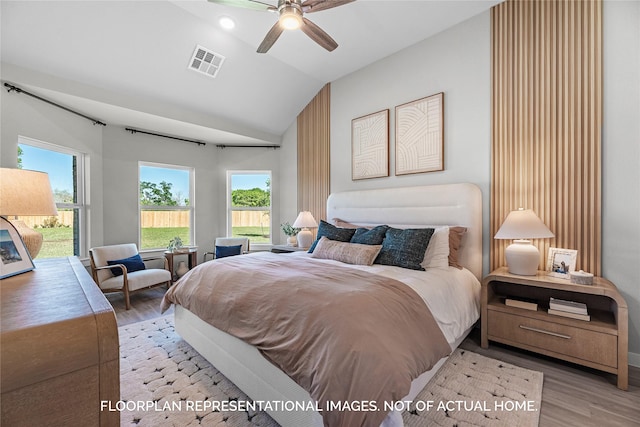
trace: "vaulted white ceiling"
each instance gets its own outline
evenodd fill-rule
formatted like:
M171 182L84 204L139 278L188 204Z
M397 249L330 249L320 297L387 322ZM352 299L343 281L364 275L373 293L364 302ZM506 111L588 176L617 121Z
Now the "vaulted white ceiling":
M113 125L128 126L216 143L239 144L279 143L284 132L323 85L344 76L486 10L502 0L463 0L390 1L362 0L305 16L321 27L338 42L339 46L334 52L325 51L300 31L285 32L267 54L256 54L256 49L277 18L275 14L214 4L204 0L182 1L2 1L0 2L2 79ZM215 79L188 70L190 58L198 44L227 58ZM218 21L221 16L230 16L236 23L235 29L228 31L221 28ZM262 2L276 4L276 0Z

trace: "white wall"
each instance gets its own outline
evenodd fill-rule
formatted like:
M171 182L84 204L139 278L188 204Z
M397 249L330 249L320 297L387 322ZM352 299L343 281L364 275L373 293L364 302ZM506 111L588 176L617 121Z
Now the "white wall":
M603 8L603 41L604 77L603 86L604 102L603 151L603 208L602 212L603 244L603 275L617 285L629 307L629 333L630 363L640 367L640 275L637 268L640 264L640 1L605 1Z
M481 188L483 195L484 274L488 272L488 254L490 157L490 14L486 12L337 81L331 83L331 192L337 191L463 182L473 182ZM439 92L444 92L445 128L445 170L440 172L395 176L395 106ZM351 119L388 108L390 111L390 177L351 181Z
M285 222L293 224L298 214L297 205L297 120L295 120L285 133L281 144L280 165L278 173L280 185L279 221L273 225L278 227L277 233L274 233L273 240L276 244L282 244L286 243L286 237L278 226Z

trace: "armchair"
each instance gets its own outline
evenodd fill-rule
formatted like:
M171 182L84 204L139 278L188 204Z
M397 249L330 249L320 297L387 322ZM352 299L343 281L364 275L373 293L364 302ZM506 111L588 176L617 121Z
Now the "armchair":
M130 310L130 293L163 285L171 286L171 274L168 269L167 260L163 257L149 258L144 261L159 260L164 260L164 269L155 268L147 269L137 250L137 246L132 243L98 247L93 248L89 250L92 276L95 282L104 293L115 292L124 292L126 310Z
M215 250L212 252L205 252L203 256L203 262L207 261L207 256L210 255L214 259L220 257L220 253L226 251L219 248L227 248L233 246L237 246L241 245L240 254L248 253L250 249L250 242L249 238L245 237L219 237L215 239Z

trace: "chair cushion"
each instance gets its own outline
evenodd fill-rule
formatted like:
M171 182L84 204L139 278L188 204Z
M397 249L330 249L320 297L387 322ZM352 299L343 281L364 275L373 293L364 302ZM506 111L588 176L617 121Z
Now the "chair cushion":
M234 245L232 246L216 246L215 251L215 258L222 258L230 256L240 255L242 252L242 245Z
M171 281L171 275L168 270L160 269L146 269L127 274L128 282L130 291L134 291L140 289ZM124 275L115 276L101 282L99 286L103 289L108 290L122 289L124 282Z
M136 255L127 258L116 260L108 260L107 263L109 265L115 265L120 264L124 265L126 269L128 274L137 271L146 269L145 265L140 255L136 253ZM123 274L122 268L118 267L115 267L111 269L114 276L118 276Z

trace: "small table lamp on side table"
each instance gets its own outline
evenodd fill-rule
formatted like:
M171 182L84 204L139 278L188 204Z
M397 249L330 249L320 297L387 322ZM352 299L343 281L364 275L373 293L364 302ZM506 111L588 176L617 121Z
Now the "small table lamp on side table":
M317 222L309 211L301 211L292 226L296 228L301 228L302 230L298 233L297 238L299 248L309 248L313 242L313 235L309 229L310 228L317 228L318 226Z
M509 273L518 275L535 276L537 273L539 262L539 252L536 246L532 245L529 239L538 238L552 238L554 235L531 209L520 209L510 212L505 219L502 225L494 237L496 239L514 239L512 244L507 247L505 251L506 260Z

